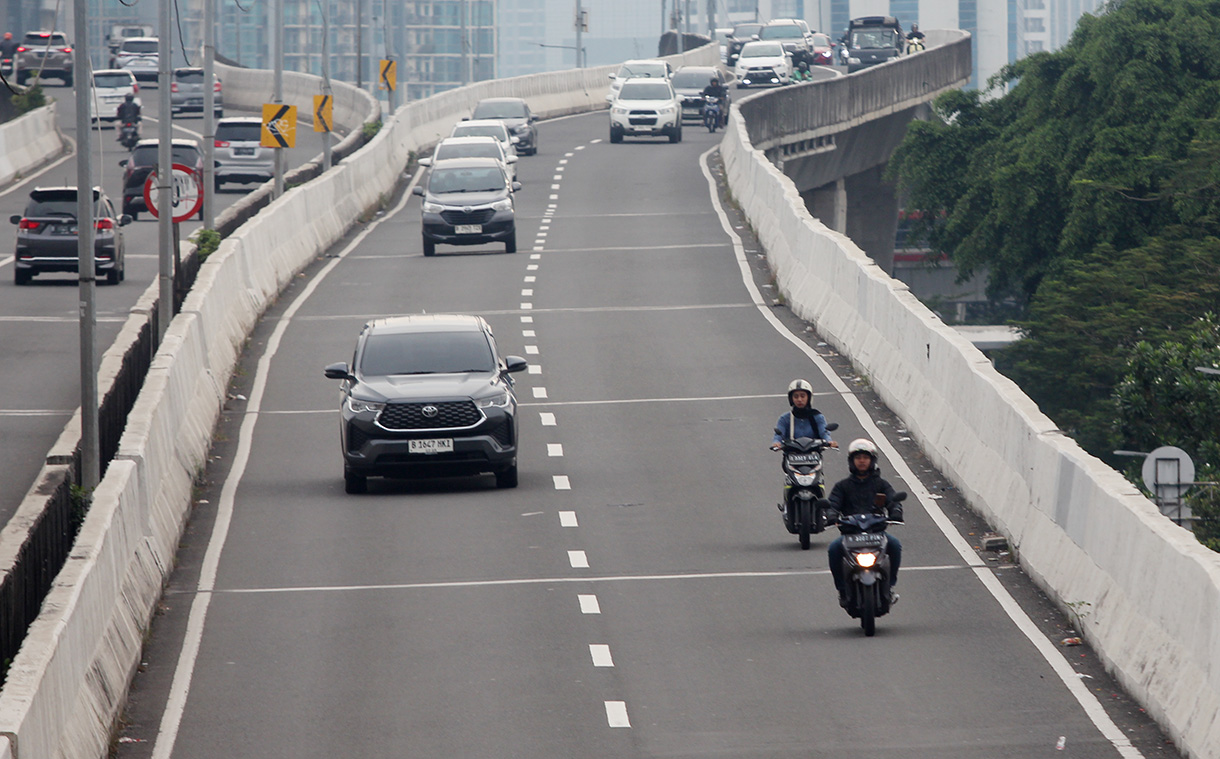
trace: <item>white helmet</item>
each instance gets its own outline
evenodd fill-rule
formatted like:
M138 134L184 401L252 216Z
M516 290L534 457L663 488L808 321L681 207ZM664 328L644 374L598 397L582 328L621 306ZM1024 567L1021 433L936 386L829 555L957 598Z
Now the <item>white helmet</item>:
M806 392L809 396L810 401L813 397L813 389L810 383L803 379L797 379L792 381L788 387L787 395L790 405L792 405L792 395L795 391L800 390Z
M849 445L847 453L849 461L856 453L867 453L872 459L875 464L877 460L877 449L874 443L867 439L863 438L853 440Z

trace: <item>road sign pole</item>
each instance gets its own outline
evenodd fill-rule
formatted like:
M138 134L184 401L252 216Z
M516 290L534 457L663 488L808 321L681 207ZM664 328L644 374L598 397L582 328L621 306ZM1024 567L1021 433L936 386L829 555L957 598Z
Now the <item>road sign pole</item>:
M173 31L172 22L173 0L162 0L160 7L158 55L158 73L159 131L157 185L158 207L164 210L159 217L159 281L158 336L163 337L173 316L173 281L172 220L169 211L172 207L172 131L171 74Z
M329 37L329 16L330 0L320 0L322 11L323 31L322 50L323 95L328 96L332 95L330 76ZM323 171L328 170L332 165L331 142L331 135L329 130L322 133L323 151Z
M80 486L89 492L100 482L100 470L96 336L94 228L94 207L92 187L90 85L92 79L88 48L86 0L74 0L74 32L77 43L74 67L77 144L77 206L81 403L81 469L78 474Z
M203 170L204 201L203 210L204 216L203 223L205 228L214 229L214 215L213 192L215 186L214 177L215 123L215 94L213 85L215 44L215 0L203 0L203 27L204 53L203 57L204 81L204 119L203 142L204 165Z
M277 104L283 104L284 31L283 24L283 10L284 0L274 0L274 37L275 43L274 66L274 79L273 102ZM278 198L284 193L284 154L282 149L276 149L274 155L274 186L273 197Z

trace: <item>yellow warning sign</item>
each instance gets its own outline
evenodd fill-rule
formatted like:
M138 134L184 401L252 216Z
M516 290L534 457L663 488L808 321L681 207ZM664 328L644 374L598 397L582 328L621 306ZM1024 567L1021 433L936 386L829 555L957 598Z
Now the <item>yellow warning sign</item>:
M333 123L333 98L329 95L315 95L313 98L313 110L314 114L313 123L313 130L316 132L329 132L333 131L332 125Z
M379 89L387 89L391 91L396 91L397 80L396 61L383 58L380 62L380 72L378 86Z
M297 113L297 107L283 104L263 104L262 111L262 127L260 131L260 143L261 147L282 148L294 148L296 139Z

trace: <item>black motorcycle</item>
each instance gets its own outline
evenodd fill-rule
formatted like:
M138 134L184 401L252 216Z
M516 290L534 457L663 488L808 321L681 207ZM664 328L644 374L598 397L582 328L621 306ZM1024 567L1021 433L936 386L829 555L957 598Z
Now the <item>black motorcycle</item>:
M887 529L890 524L903 524L889 520L885 514L868 513L839 516L838 523L844 551L843 574L847 602L844 608L851 617L858 618L866 637L875 635L875 619L888 613L892 604L890 585L890 562L887 550L888 540ZM901 502L907 497L907 492L898 492L892 502L884 505L887 514L889 507Z
M140 140L140 135L139 124L136 122L126 122L120 128L118 137L118 141L125 149L132 150Z
M703 122L709 132L714 133L718 127L722 125L722 104L720 99L709 95L705 95L703 108L702 112Z
M825 499L825 489L822 452L831 446L830 441L810 438L797 438L783 441L781 445L783 456L782 469L785 475L785 501L780 506L785 526L791 534L798 534L802 550L809 550L811 534L822 533L832 520L830 503ZM827 431L833 431L839 425L827 424Z

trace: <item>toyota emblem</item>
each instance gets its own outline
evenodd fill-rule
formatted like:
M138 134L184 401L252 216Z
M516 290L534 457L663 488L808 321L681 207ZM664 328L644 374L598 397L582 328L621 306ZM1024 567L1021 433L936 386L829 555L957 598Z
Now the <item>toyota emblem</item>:
M439 409L434 405L426 405L422 408L421 412L424 417L429 419L434 418L439 414Z
M473 207L469 206L464 206L463 209L464 213L469 214L473 212Z

